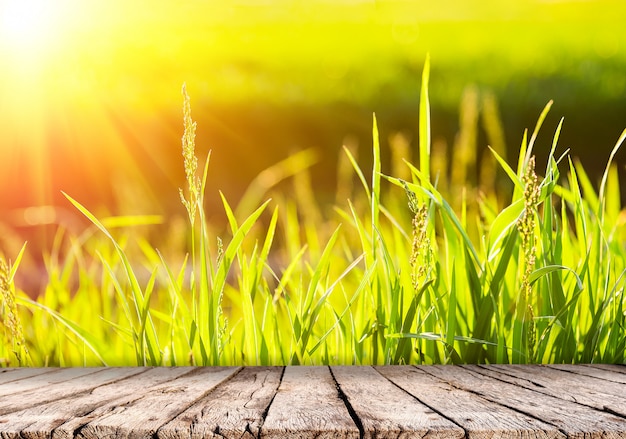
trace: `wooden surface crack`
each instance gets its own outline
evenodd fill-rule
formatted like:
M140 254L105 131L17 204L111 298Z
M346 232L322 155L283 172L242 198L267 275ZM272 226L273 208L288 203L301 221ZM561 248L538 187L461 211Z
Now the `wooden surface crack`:
M272 405L277 394L278 389L282 383L286 368L287 367L281 367L281 370L278 385L276 389L269 402L263 411L262 410L261 419L259 425L259 431L262 427L264 422ZM254 437L260 437L260 433L258 430Z
M346 407L347 410L359 431L359 438L362 439L364 438L364 430L363 425L359 417L350 403L346 395L341 388L335 376L331 367L329 367L329 370L336 387L339 399L341 399Z
M416 396L405 389L392 380L385 376L385 377L390 383L409 396L425 406L445 419L456 425L463 430L463 438L467 439L469 437L468 432L463 426L456 422L452 419L446 416L446 414L437 410L437 408L431 406L426 402L421 400ZM427 438L431 432L428 429L420 438Z

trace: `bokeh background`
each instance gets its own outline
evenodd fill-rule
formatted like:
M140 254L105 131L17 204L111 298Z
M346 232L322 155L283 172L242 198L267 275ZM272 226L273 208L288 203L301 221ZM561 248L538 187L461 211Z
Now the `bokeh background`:
M421 72L428 52L431 58L430 90L433 143L439 152L452 156L459 141L476 145L478 157L490 142L514 159L525 128L531 129L548 100L555 101L536 146L539 164L547 154L559 119L565 118L559 149L580 158L594 179L602 173L609 153L626 124L626 3L622 1L525 0L503 1L225 0L191 1L147 0L0 0L0 246L10 258L28 238L30 258L49 246L57 224L77 231L85 224L60 191L65 191L98 215L159 214L167 221L184 214L177 190L185 184L181 155L182 117L181 84L186 83L197 128L197 150L201 159L212 149L207 196L209 219L218 222L225 219L218 202L220 189L234 206L259 172L300 151L301 165L308 167L318 200L326 204L335 201L337 165L344 144L356 151L364 168L368 166L373 111L378 118L384 161L389 155L389 143L405 142L408 160L416 146ZM459 135L464 118L474 119L475 132ZM488 120L497 128L489 137L484 127ZM616 157L622 173L625 159Z

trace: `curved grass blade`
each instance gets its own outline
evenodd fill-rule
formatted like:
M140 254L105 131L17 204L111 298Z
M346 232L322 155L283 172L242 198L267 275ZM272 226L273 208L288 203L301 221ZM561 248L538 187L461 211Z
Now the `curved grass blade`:
M128 280L130 284L137 313L140 320L141 318L141 311L145 302L145 298L133 269L123 249L113 237L105 226L87 209L67 194L62 192L65 197L103 233L109 238L122 262ZM150 362L153 366L161 364L161 356L158 352L158 339L156 330L150 318L148 318L148 325L140 335L139 333L140 340L146 340L147 345L150 356ZM143 357L143 365L148 364ZM146 328L149 332L144 332ZM142 350L142 358L143 356L143 348Z
M604 171L598 194L600 199L600 204L599 208L601 209L604 207L606 194L605 191L610 168L615 156L619 150L622 144L626 139L626 128L621 134L610 154L605 171ZM597 212L598 216L603 219L603 212Z

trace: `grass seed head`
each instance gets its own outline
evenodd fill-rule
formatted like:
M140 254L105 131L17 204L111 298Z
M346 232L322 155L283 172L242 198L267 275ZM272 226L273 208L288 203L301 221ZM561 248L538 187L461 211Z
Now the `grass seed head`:
M4 325L8 330L9 336L12 341L14 353L20 366L26 365L29 354L26 344L22 326L18 314L15 299L14 289L10 278L11 266L0 256L0 294L3 304L3 310L6 314L4 320Z
M540 191L538 183L538 178L534 171L535 167L535 159L533 155L529 160L526 171L522 179L525 186L524 191L524 200L525 208L521 218L517 221L517 227L522 239L522 247L525 257L525 267L528 273L524 276L524 280L528 278L534 267L535 261L535 236L534 232L535 226L535 210L539 199Z
M415 194L408 186L405 181L403 183L409 202L409 208L414 216L412 220L412 247L410 259L411 273L413 287L416 291L419 286L420 282L424 280L427 274L427 269L430 252L430 242L427 235L428 217L428 207L426 203L419 203Z
M408 203L410 211L415 215L417 215L419 208L419 204L417 200L416 194L409 188L407 183L404 181L402 181L408 200L409 200Z
M528 323L526 337L527 342L528 356L531 362L534 360L534 354L536 339L536 329L534 319L534 313L532 295L532 287L530 283L530 277L534 269L536 258L535 236L534 232L535 226L535 210L539 200L540 190L538 182L538 178L535 172L535 159L533 155L529 161L522 179L524 186L524 200L525 208L521 218L517 221L517 227L521 237L521 245L524 256L524 271L522 279L521 291L523 299L526 305L524 316L524 320Z
M193 225L201 192L201 179L197 176L198 160L195 154L195 142L196 124L191 117L191 112L190 99L187 93L185 83L182 89L184 101L183 108L184 130L182 141L182 153L184 160L184 168L188 186L189 198L185 198L184 191L179 189L181 200L189 215L190 221Z
M216 265L218 269L224 257L224 249L223 240L219 237L217 237L217 250Z

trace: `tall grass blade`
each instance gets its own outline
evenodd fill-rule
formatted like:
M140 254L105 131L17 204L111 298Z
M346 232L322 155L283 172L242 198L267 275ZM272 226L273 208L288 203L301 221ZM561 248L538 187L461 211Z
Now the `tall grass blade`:
M615 156L619 150L621 146L626 139L626 128L620 136L614 147L611 152L607 163L606 168L601 181L599 192L598 191L600 202L599 209L603 208L605 204L606 193L605 191L610 169ZM599 217L603 219L603 212L597 212Z
M427 181L430 181L430 160L431 138L430 106L429 99L429 92L430 58L430 54L427 54L424 65L422 76L422 80L420 97L419 118L419 164L421 173L423 174Z
M379 136L377 123L375 115L373 115L373 160L372 183L371 216L372 215L371 223L372 227L372 257L376 256L376 240L375 236L379 230L380 200L381 161Z
M543 123L553 104L551 99L546 105L543 110L539 117L534 129L533 133L528 144L524 161L525 166L530 159L537 136Z
M14 281L14 278L21 262L25 252L27 246L27 242L25 242L22 246L15 260L11 265L8 278L8 282L11 283Z

